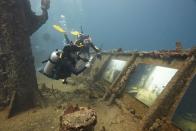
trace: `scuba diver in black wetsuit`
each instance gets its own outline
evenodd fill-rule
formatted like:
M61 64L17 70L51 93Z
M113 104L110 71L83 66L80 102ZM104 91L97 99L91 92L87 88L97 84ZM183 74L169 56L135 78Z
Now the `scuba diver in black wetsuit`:
M83 72L86 68L90 67L91 63L92 62L94 57L90 56L89 48L91 47L94 48L95 51L99 51L99 49L94 46L90 40L91 40L89 36L86 36L80 33L80 35L76 41L76 42L72 43L74 42L70 41L65 31L58 26L54 25L52 26L58 31L64 33L65 41L66 39L66 44L63 49L63 51L59 50L53 51L49 59L42 62L42 63L46 63L45 67L41 70L39 71L43 74L50 78L58 80L59 79L64 79L63 82L63 83L67 83L66 80L69 77L73 74L77 75ZM76 68L76 65L79 60L81 60L85 62L88 62L81 68ZM88 57L83 58L79 55L83 53L87 53Z
M89 60L81 58L82 57L78 56L77 52L79 52L82 46L78 46L74 44L68 44L70 45L66 45L63 49L63 51L59 50L53 51L49 59L42 62L42 63L46 63L45 68L44 66L43 70L40 70L40 74L41 73L45 75L50 78L58 80L59 79L63 79L63 84L67 83L66 80L69 76L70 78L71 74L73 74L77 75L83 72L86 68L90 67L92 58ZM84 60L82 61L88 62L81 68L76 68L76 64L79 59Z
M86 65L81 68L76 68L76 64L79 59L83 60L79 55L78 57L77 52L80 51L81 46L80 48L79 46L72 44L68 45L67 45L63 48L63 52L61 56L61 60L59 61L57 66L56 69L56 76L58 77L62 77L64 78L63 83L67 83L66 80L66 78L70 77L72 73L73 74L78 75L83 72L86 68L90 67L90 62L87 62ZM86 61L88 61L87 59Z

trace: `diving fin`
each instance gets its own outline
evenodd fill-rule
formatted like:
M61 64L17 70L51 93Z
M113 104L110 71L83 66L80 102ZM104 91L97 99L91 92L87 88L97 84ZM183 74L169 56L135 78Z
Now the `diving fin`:
M61 26L57 25L53 25L53 28L57 31L61 33L65 33L65 31Z
M71 34L75 36L77 36L81 34L79 31L71 31Z

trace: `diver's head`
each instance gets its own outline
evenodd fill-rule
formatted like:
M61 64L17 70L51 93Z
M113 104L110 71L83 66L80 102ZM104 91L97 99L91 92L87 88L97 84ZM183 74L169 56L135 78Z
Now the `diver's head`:
M79 42L80 41L85 45L93 42L92 41L92 40L90 36L89 35L81 34L78 38Z
M80 33L78 36L78 40L82 40L83 41L85 39L87 39L91 36L84 34Z
M92 42L92 41L91 37L89 37L83 40L84 45L85 44L93 43Z

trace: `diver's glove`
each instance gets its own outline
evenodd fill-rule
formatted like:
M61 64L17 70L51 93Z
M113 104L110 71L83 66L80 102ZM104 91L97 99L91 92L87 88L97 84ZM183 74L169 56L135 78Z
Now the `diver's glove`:
M101 52L100 52L96 54L96 56L100 61L102 58Z
M92 64L93 56L91 56L89 60L85 65L86 68L90 68L91 64Z
M90 62L87 62L85 65L86 68L90 68L91 64Z
M41 0L41 9L44 10L48 10L50 7L50 0Z

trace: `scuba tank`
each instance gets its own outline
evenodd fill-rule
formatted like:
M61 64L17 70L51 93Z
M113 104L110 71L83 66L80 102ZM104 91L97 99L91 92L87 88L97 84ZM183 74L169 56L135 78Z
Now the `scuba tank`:
M43 70L43 73L49 77L52 77L53 76L53 72L56 65L59 60L60 60L61 56L61 54L64 52L61 50L56 49L58 50L53 51L50 56L50 57L47 62Z

